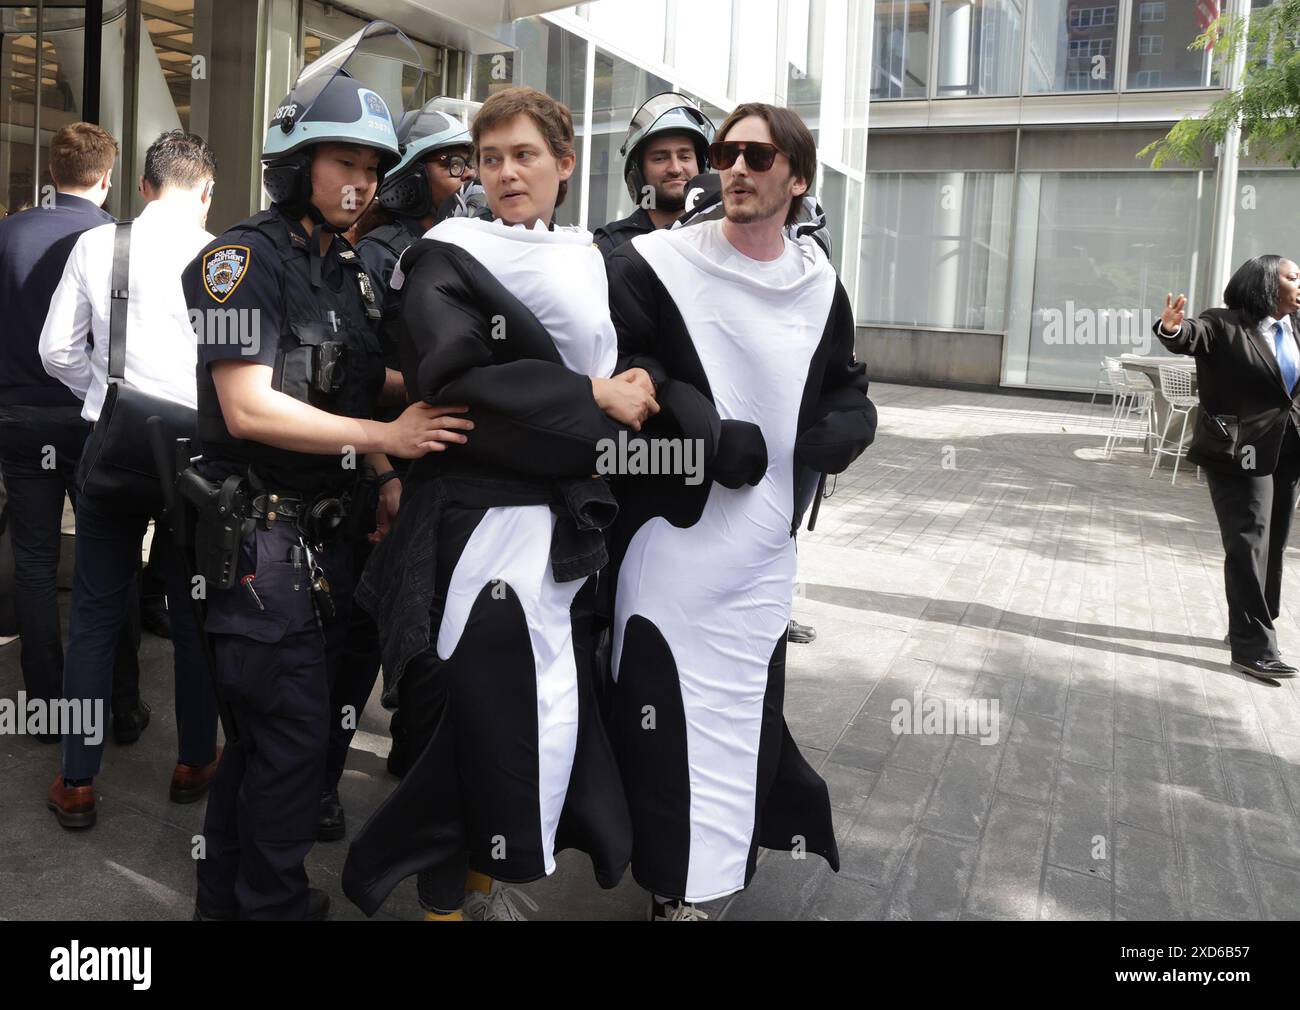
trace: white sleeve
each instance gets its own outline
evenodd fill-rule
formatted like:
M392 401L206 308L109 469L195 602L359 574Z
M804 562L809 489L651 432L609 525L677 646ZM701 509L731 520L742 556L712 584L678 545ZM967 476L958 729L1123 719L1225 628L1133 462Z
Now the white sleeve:
M90 348L87 338L91 331L92 309L85 287L85 267L88 233L80 238L72 250L50 304L39 341L39 353L46 372L61 382L84 400L91 382Z

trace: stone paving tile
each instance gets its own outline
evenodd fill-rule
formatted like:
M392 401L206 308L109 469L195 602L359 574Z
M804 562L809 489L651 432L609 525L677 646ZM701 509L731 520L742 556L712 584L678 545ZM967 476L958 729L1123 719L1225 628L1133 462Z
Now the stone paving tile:
M1168 835L1173 833L1172 811L1169 784L1168 760L1163 745L1142 738L1116 735L1115 816L1118 822L1145 828Z
M887 918L897 920L954 920L959 918L965 894L973 868L977 847L973 842L959 841L921 830L917 835L906 857L886 913Z
M1038 918L1046 920L1084 921L1110 918L1114 889L1109 881L1086 874L1082 874L1055 866L1048 866L1045 876L1043 892Z
M978 838L984 826L988 808L991 802L1003 748L967 737L959 737L949 751L947 760L938 777L935 789L920 823L921 827L955 837L973 840Z
M1087 766L1063 761L1058 767L1058 777L1052 805L1051 830L1047 852L1047 861L1055 866L1104 879L1111 879L1112 819L1112 773Z
M1300 917L1300 682L1268 685L1229 670L1221 638L1226 625L1221 549L1207 489L1189 473L1148 481L1149 458L1130 443L1105 460L1106 408L1060 400L873 384L881 424L876 444L835 483L815 531L800 533L794 614L819 630L816 642L788 649L786 714L794 739L827 782L843 868L836 875L819 859L765 851L750 889L706 907L714 918L1209 919ZM185 917L193 897L188 843L202 821L203 804L176 808L164 796L175 747L169 644L146 635L141 650L142 685L155 721L138 744L106 752L100 825L78 836L57 829L42 804L58 755L30 739L0 736L0 918ZM564 852L553 875L524 888L541 905L537 918L629 919L645 916L646 898L630 874L608 893L597 888L584 854ZM364 712L342 791L353 833L393 788L383 766L388 722L375 694ZM945 732L895 733L898 702L927 705L998 701L997 744ZM333 898L336 918L361 918L338 888L346 843L315 846L308 872ZM1288 559L1278 631L1283 655L1300 656L1300 564ZM0 649L0 697L14 697L21 684L17 644ZM418 918L412 881L399 886L377 917ZM59 871L72 861L92 868L87 877Z
M1115 890L1116 918L1130 920L1182 919L1185 907L1176 845L1172 837L1119 823L1114 836Z
M992 806L968 894L967 911L997 918L1033 919L1037 913L1048 827L1049 811L1045 807L998 795Z
M1247 864L1245 847L1240 838L1235 810L1231 805L1201 795L1190 789L1178 788L1174 790L1174 818L1188 900L1193 904L1243 919L1258 917L1258 910Z
M997 784L998 791L1043 804L1050 802L1054 782L1062 728L1060 722L1022 711L1013 722L1005 756L1000 769Z
M841 848L841 874L883 884L891 883L915 831L915 826L925 806L934 780L930 777L898 768L886 768L881 774L867 802Z

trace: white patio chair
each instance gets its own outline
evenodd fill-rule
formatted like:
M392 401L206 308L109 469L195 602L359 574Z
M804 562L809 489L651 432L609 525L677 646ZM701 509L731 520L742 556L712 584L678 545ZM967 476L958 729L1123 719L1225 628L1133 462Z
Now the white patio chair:
M1161 365L1159 369L1161 392L1170 406L1158 443L1153 449L1153 464L1149 477L1153 476L1162 456L1172 455L1175 459L1173 477L1170 484L1175 484L1183 450L1191 410L1198 405L1199 401L1192 388L1192 372L1184 367ZM1175 443L1167 437L1175 415L1181 415L1182 419L1180 436ZM1199 466L1196 473L1199 479Z
M1089 411L1094 406L1098 395L1111 395L1111 408L1113 411L1118 393L1111 384L1109 378L1110 374L1108 362L1119 360L1115 358L1106 357L1099 363L1098 376L1089 404Z
M1144 440L1152 433L1152 414L1153 386L1144 374L1125 370L1119 358L1107 358L1108 385L1116 391L1111 427L1104 452L1104 457L1111 457L1116 446L1122 441L1129 439ZM1136 427L1135 421L1142 422L1141 428Z

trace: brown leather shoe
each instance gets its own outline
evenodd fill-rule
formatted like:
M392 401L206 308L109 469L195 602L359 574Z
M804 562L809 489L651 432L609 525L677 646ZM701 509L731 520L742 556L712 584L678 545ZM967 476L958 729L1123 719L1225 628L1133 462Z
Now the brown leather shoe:
M171 779L169 797L172 802L182 804L195 802L205 795L217 770L222 750L218 750L216 758L208 765L200 767L177 763Z
M49 788L47 795L47 808L53 812L60 825L66 829L88 828L94 825L96 818L96 797L93 785L74 787L69 787L64 784L64 775L60 773Z

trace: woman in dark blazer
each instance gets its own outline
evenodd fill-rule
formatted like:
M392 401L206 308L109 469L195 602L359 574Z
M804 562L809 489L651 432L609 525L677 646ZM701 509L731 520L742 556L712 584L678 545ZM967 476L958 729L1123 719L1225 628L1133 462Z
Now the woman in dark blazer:
M1195 318L1184 318L1185 295L1170 296L1154 332L1169 351L1195 356L1201 409L1187 459L1205 469L1225 551L1224 568L1232 668L1268 680L1296 676L1297 670L1280 659L1274 625L1279 613L1283 558L1300 482L1300 287L1300 266L1278 255L1260 255L1240 266L1223 292L1226 308L1210 308Z

